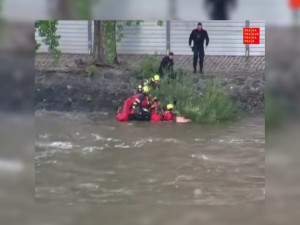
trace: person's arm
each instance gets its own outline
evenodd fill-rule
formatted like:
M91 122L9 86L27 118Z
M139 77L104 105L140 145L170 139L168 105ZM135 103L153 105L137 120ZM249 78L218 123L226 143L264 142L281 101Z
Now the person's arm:
M165 56L162 61L160 67L162 68L160 69L165 69L165 67L166 67L168 63L168 59L166 58L169 56Z
M193 31L192 31L189 38L189 45L190 47L193 39Z
M206 42L206 46L208 46L209 42L209 37L207 31L205 31L205 36Z

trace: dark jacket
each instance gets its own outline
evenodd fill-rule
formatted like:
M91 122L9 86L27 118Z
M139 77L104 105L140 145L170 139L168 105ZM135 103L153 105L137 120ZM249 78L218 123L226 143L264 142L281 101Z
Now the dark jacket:
M205 49L203 48L204 42L205 39L206 41L206 47L209 43L209 39L207 31L203 29L199 31L198 29L194 29L191 33L189 39L189 44L190 46L193 40L194 44L194 47L200 49Z
M162 76L164 73L164 71L168 71L172 72L173 70L174 62L173 60L168 57L170 56L166 56L162 59L159 69L159 74Z

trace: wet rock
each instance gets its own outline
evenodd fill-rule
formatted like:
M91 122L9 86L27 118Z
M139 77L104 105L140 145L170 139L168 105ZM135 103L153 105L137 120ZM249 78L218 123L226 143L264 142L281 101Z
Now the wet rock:
M253 82L252 80L251 87L255 89L261 87L261 80L254 80Z

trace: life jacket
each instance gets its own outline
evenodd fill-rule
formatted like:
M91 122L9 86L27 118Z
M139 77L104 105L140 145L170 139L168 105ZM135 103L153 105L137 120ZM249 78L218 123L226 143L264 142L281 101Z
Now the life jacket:
M147 96L142 100L141 105L143 107L150 107L151 103L151 97Z
M162 121L162 116L154 110L153 110L151 114L150 121L153 122L158 122Z
M151 112L150 110L151 114L150 121L153 122L158 122L162 120L162 116L158 113L159 102L157 100L153 100L155 101L152 101L151 108Z
M163 114L163 120L166 121L173 121L175 115L174 114L172 111L166 110Z

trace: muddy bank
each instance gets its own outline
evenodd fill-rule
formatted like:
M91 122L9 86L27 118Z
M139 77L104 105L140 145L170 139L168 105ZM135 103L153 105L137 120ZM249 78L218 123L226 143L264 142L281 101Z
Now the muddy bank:
M35 84L36 82L35 97L35 107L37 110L74 111L78 111L89 112L103 110L116 110L125 99L134 93L134 87L132 87L130 80L138 80L139 78L135 72L125 69L103 69L90 77L83 71L76 71L72 72L68 71L36 71ZM233 101L237 103L245 112L260 112L264 111L264 74L261 72L249 74L232 74L223 76L219 76ZM200 79L199 75L195 75L194 83L199 86L199 92L202 88L203 79L210 79L214 76L208 76Z

